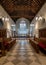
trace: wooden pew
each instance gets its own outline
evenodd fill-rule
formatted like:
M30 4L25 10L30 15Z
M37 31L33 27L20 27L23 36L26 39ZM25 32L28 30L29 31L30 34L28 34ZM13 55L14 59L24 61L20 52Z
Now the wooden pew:
M37 38L35 37L35 39L33 41L35 44L37 44L37 47L38 47L39 51L42 51L42 53L46 54L46 38L43 38L43 37ZM35 46L36 46L36 45L34 46L34 45L31 46L35 47L36 50L36 47ZM32 41L32 40L31 40Z
M39 42L38 45L40 50L45 54L46 54L46 38L39 38Z
M29 41L32 46L37 53L39 53L38 42L32 39L29 40Z
M3 39L1 37L0 39L0 55L3 56L5 55L5 48L3 43Z
M15 38L5 38L4 41L4 45L6 50L10 50L11 47L15 44L16 40Z

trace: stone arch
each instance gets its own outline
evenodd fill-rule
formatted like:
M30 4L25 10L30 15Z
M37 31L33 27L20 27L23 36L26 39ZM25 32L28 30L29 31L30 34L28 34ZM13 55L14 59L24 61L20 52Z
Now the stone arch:
M20 23L25 23L26 25L26 26L25 33L27 29L27 34L29 34L30 25L30 21L28 19L24 18L19 18L16 22L16 31L18 32L19 27ZM23 33L23 30L22 31Z

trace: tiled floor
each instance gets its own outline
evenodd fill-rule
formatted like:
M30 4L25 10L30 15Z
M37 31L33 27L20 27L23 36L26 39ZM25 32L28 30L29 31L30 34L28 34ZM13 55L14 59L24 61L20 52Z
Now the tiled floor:
M42 61L37 57L40 57L36 54L35 53L32 47L31 45L30 47L28 40L18 40L16 44L13 46L12 50L10 50L6 56L1 58L0 59L0 65L46 65L42 63L44 61L40 62Z

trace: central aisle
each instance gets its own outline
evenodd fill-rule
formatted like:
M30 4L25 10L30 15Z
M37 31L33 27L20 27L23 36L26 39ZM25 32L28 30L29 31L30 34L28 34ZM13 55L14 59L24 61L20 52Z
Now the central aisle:
M7 57L4 63L2 64L5 65L41 65L41 64L34 52L32 47L30 45L28 40L17 40L15 45L14 46L9 52Z

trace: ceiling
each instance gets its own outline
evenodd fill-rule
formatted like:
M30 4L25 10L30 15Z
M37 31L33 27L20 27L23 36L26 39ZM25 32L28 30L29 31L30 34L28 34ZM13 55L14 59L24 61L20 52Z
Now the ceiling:
M37 13L41 8L42 6L45 2L45 0L0 0L0 3L10 16L15 22L18 18L19 18L23 17L29 19L30 21L34 18Z

